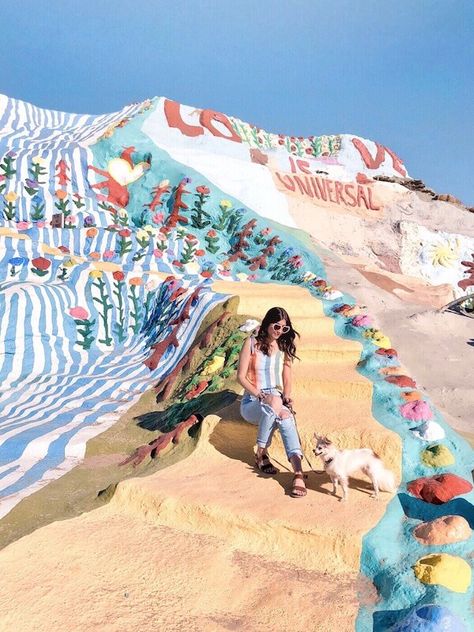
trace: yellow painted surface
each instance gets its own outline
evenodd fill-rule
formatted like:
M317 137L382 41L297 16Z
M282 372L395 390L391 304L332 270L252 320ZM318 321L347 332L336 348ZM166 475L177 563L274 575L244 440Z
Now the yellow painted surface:
M443 467L451 465L455 463L455 459L449 448L443 445L434 445L436 446L431 446L423 451L421 457L422 461L427 465L434 467Z
M415 576L422 582L426 584L434 584L441 585L453 591L462 593L467 591L471 583L471 569L469 564L460 557L442 553L429 555L418 560L414 567Z
M274 477L263 476L254 469L255 426L241 420L238 401L203 421L196 449L186 458L145 478L133 478L120 482L109 505L74 519L49 524L0 551L3 589L0 598L0 628L11 629L19 621L26 621L37 632L68 629L72 620L78 630L143 632L150 624L167 632L183 629L223 631L233 628L249 632L316 629L320 632L350 632L354 629L361 587L358 577L362 538L381 518L392 495L383 493L379 502L370 498L371 486L362 473L350 479L349 499L345 504L332 495L328 475L311 472L306 462L308 496L296 499L287 495L293 478L277 432L269 452L280 472ZM214 283L215 291L240 295L239 313L262 319L267 309L278 303L288 311L301 337L296 351L302 360L294 363L293 394L297 423L304 451L315 469L321 470L321 462L312 452L314 432L329 435L340 448L371 447L399 477L401 457L400 437L377 423L371 415L372 384L355 370L362 346L355 341L338 339L333 332L333 321L325 316L320 303L302 288L243 283ZM375 598L370 587L364 586L366 598ZM334 608L335 585L338 608Z
M211 375L215 373L219 370L224 366L225 358L224 356L217 355L212 358L210 363L204 368L201 374L205 376Z

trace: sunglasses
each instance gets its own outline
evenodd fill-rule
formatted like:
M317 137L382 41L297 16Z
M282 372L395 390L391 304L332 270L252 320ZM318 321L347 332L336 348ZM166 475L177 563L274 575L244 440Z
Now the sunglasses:
M290 331L290 327L286 325L284 326L279 325L281 324L273 323L272 326L275 332L277 332L281 330L281 333L284 334Z

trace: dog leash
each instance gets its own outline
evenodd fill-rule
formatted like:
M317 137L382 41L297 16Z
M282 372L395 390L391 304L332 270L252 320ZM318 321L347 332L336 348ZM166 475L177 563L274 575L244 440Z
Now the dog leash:
M309 467L312 472L318 475L324 473L324 470L316 471L313 467L311 463L303 450L301 438L299 433L298 426L296 420L296 413L291 404L283 402L285 406L291 413L293 417L295 423L295 427L300 445L302 453Z

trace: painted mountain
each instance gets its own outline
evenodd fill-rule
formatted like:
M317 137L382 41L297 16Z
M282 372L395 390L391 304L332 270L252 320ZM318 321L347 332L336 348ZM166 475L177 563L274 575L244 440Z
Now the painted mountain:
M418 385L410 370L423 371L448 360L435 349L449 343L451 322L469 323L474 309L474 213L451 195L436 193L409 175L401 158L383 144L347 134L296 137L274 134L222 113L188 107L166 98L149 99L112 114L93 116L50 111L0 96L0 519L2 575L8 588L0 614L0 628L13 631L20 615L36 630L50 630L52 611L58 630L143 630L152 617L160 629L230 630L464 630L474 629L472 603L473 450L444 418L461 397ZM240 418L236 369L241 345L270 306L284 305L301 335L293 377L298 428L308 462L307 497L295 500L284 494L292 480L278 435L270 448L281 472L269 480L252 470L255 428ZM347 503L340 503L312 451L313 433L328 435L339 448L371 447L397 475L398 489L377 502L369 498L369 482L358 473ZM427 346L403 330L412 315L436 323ZM127 608L108 595L107 585L128 600ZM464 371L472 370L472 350L465 344ZM454 304L463 314L437 311Z

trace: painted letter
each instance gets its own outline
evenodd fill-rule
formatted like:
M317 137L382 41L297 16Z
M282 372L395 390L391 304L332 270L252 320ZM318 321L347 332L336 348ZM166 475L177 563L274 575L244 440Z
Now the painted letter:
M370 208L369 204L365 195L364 187L360 185L358 185L357 190L357 204L360 208L361 204L361 199L362 199L367 209L371 209Z
M377 150L375 158L372 157L365 144L359 138L352 138L352 142L360 154L366 167L370 169L377 169L385 159L385 153L387 153L391 156L394 170L395 170L403 176L406 176L406 171L403 166L401 161L396 154L387 148L377 143L375 143Z
M346 204L345 200L343 196L343 185L340 181L335 181L335 185L336 201L339 205L341 199L343 204Z
M224 138L239 143L243 142L233 128L231 123L225 115L209 109L201 111L200 118L200 123L210 131L214 136ZM214 126L214 122L220 123L229 131L230 135L226 135Z
M164 111L168 124L172 128L178 128L185 136L194 137L204 134L202 127L190 125L184 122L180 113L180 103L166 99L164 100Z
M348 198L352 201L352 204L348 203L348 206L353 207L357 206L357 201L355 196L353 192L351 191L353 190L355 185L353 184L346 184L344 187L345 193Z
M311 190L310 184L308 181L307 177L305 177L306 182L306 186L302 181L301 178L297 176L294 176L294 180L298 186L299 189L301 194L305 194L309 196L309 197L313 197L313 194Z
M280 173L276 171L275 174L276 176L284 186L287 189L294 192L295 190L295 185L293 181L291 176L286 174L280 174ZM285 178L286 182L282 179Z
M309 163L305 160L298 159L297 158L296 163L301 172L305 173L306 174L310 174L312 173L310 169L309 168Z

